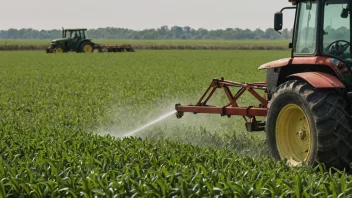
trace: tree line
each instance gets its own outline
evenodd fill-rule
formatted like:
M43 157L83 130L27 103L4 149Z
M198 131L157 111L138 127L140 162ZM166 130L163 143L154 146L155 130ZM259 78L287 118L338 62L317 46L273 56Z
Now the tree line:
M88 37L96 39L136 39L151 40L166 39L164 40L173 39L192 39L196 40L207 39L214 39L237 40L252 39L256 40L263 39L275 40L282 39L292 39L292 30L284 29L281 34L277 33L272 27L265 30L258 29L252 30L248 29L232 28L213 30L208 30L203 28L195 29L187 26L183 27L177 26L170 27L166 26L161 27L156 29L134 30L122 28L117 28L111 27L92 29L88 29ZM61 29L45 30L37 30L29 28L30 29L16 29L0 30L0 39L53 39L61 37Z

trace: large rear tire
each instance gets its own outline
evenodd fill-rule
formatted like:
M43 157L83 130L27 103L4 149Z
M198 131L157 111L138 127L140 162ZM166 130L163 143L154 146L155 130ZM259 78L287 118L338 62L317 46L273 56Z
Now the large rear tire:
M92 53L94 51L93 44L89 42L85 42L83 43L82 43L80 48L80 52L85 53Z
M278 87L270 102L266 125L267 141L273 156L277 159L287 159L288 164L294 166L302 164L314 165L318 162L324 163L328 168L333 167L340 169L350 169L350 163L352 159L352 134L349 115L346 110L346 102L336 91L327 89L316 89L304 81L298 80L292 80L284 83Z

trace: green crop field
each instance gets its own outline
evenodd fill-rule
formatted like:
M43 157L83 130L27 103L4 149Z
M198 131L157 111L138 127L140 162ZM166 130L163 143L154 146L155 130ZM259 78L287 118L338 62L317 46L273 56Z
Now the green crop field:
M254 45L252 46L259 45L267 45L282 46L287 47L290 41L282 40L111 40L93 39L93 43L94 42L101 44L118 44L127 43L135 45L154 45L167 44L190 45ZM0 40L0 45L49 45L51 42L51 40Z
M97 44L104 45L114 45L131 44L134 49L141 50L287 50L289 41L287 40L108 40L94 39L93 42ZM28 51L39 50L44 50L51 45L51 40L0 40L0 51L10 51L14 50L19 51L30 50Z
M277 162L271 158L265 143L265 133L245 133L244 123L241 117L226 118L215 115L198 115L188 114L179 120L172 116L131 137L123 137L129 132L173 110L175 103L191 104L196 102L209 84L212 78L221 77L236 81L265 81L265 71L257 71L258 66L269 61L289 56L289 51L155 51L143 50L135 53L101 54L83 54L71 53L58 55L41 52L0 52L0 189L0 197L217 197L348 197L352 192L351 176L343 172L331 173L322 166L312 167L305 166L293 168L285 166L285 162ZM226 96L220 91L214 98L213 104L225 104ZM256 101L247 95L241 101L243 105L254 105Z

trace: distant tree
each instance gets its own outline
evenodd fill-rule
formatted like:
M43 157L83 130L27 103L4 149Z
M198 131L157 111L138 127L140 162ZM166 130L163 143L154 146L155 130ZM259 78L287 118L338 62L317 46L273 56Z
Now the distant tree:
M253 31L254 39L256 39L256 40L264 38L265 32L262 30L258 28Z
M156 30L154 29L148 29L150 30L145 30L143 35L143 39L149 40L153 40L158 38L158 34Z
M140 40L140 36L137 34L136 33L133 37L134 40Z
M200 37L198 38L203 39L201 38L206 39L204 37L208 34L208 30L204 29L205 28L201 28L199 29L198 30L198 34Z
M284 39L288 39L292 38L290 37L288 29L286 28L287 29L283 29L281 33L282 38Z
M169 31L170 31L168 27L169 26L164 26L160 27L158 30L157 28L158 33L160 36L160 38L165 39L169 38Z
M189 34L191 33L192 29L191 27L187 26L183 28L184 33Z
M184 32L183 33L183 28L182 28L178 26L173 26L175 27L171 27L170 31L172 32L173 36L173 37L178 39L182 36Z
M245 31L239 28L235 28L235 30L234 28L235 34L234 38L239 40L243 39L247 39L248 38L246 34L247 34Z
M336 33L336 37L334 38L340 38L344 40L350 40L350 31L345 27L343 26L337 29L336 30L335 35Z
M269 28L264 31L260 29L256 29L253 31L249 29L231 28L212 30L208 30L203 28L195 29L188 26L183 27L179 26L174 26L170 28L167 26L161 26L160 28L154 29L148 29L137 31L129 29L109 27L93 29L88 30L88 34L89 38L102 39L174 39L224 39L228 40L251 39L292 39L292 30L284 29L281 35L271 28ZM16 29L0 30L0 39L52 39L61 37L61 29L47 30L37 30L29 28L30 29ZM325 31L328 31L331 36L337 34L342 35L346 34L347 28L341 28L337 30L327 27Z
M267 28L264 35L264 39L269 39L273 40L277 39L281 39L281 35L278 33L272 28L268 28L268 30Z

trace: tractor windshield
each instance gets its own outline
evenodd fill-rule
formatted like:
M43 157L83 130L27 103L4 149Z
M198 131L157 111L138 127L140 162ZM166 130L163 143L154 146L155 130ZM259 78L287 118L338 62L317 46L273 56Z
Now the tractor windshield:
M351 37L351 33L350 26L351 28L350 19L350 4L349 0L326 0L324 6L323 42L323 52L328 55L337 57L348 62L351 61L351 52L350 47Z
M297 28L297 36L295 46L295 53L302 54L313 54L316 50L316 45L317 11L317 2L307 1L305 2L300 2L299 6L299 10L298 17L299 20Z
M66 30L65 37L67 39L71 39L79 37L79 35L78 31Z

